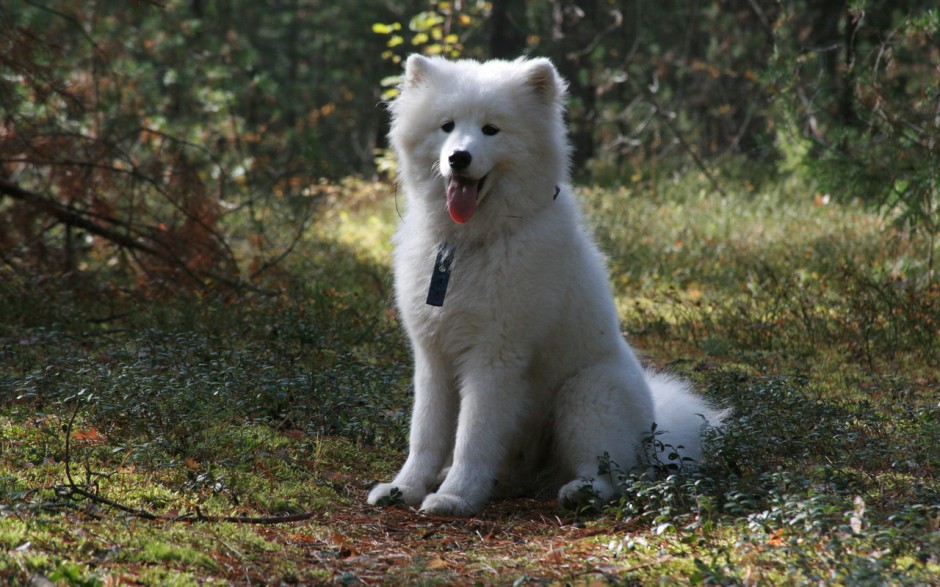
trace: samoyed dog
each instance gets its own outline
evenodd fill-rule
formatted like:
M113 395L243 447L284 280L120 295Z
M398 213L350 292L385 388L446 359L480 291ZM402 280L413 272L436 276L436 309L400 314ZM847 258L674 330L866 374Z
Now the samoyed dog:
M657 446L677 447L686 458L699 459L704 425L720 425L721 415L676 379L644 371L621 332L603 256L585 230L568 182L569 150L563 118L566 84L548 59L456 61L412 55L407 61L398 97L391 104L390 140L398 156L401 189L407 194L406 210L394 240L394 271L397 306L413 347L415 396L407 461L392 481L375 486L367 500L374 505L392 496L434 515L470 515L478 512L495 492L557 490L561 505L616 496L617 481L598 467L602 458L625 471L640 464L639 446L655 425Z

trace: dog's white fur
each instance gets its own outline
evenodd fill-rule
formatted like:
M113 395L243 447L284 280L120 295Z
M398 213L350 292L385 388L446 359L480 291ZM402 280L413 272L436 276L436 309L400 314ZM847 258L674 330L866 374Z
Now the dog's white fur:
M683 381L644 371L622 335L602 256L581 225L581 218L568 184L569 155L563 116L566 85L548 59L478 62L466 60L453 62L413 55L407 61L399 95L391 104L392 122L390 138L398 156L400 182L409 202L395 240L394 269L398 308L413 346L415 396L408 459L392 482L376 485L367 499L374 505L397 488L405 502L437 515L470 515L480 510L498 485L530 490L556 485L561 503L581 501L586 485L599 499L611 499L618 489L608 476L598 475L598 459L605 454L624 471L638 464L637 446L655 421L663 444L684 447L684 456L700 458L703 423L719 424L722 415L690 392ZM472 156L468 166L459 170L464 181L484 179L470 218L457 223L448 212L448 183L455 178L450 156L460 150ZM425 304L437 252L444 243L452 250L451 278L442 308Z

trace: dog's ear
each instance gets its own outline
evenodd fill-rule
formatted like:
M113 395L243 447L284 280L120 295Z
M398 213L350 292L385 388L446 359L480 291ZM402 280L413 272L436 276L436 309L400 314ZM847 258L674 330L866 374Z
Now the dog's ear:
M547 104L555 103L565 96L567 85L557 72L551 61L545 58L529 59L526 80L528 85L537 97Z
M405 72L402 81L402 89L418 86L425 82L431 71L434 67L432 60L419 54L411 54L405 62Z

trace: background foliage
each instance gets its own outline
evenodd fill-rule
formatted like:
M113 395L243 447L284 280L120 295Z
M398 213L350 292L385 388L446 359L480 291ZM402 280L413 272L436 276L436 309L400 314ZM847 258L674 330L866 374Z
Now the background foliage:
M733 159L761 169L755 180L804 166L833 197L861 199L932 235L937 233L938 11L931 1L880 3L833 1L646 3L637 0L527 1L370 1L353 6L312 0L284 0L262 3L201 0L121 3L104 0L73 2L15 0L1 8L0 107L0 182L0 244L6 266L65 271L108 265L150 283L177 279L238 285L255 281L293 247L293 238L267 230L273 217L284 214L300 227L309 219L319 195L318 180L375 173L375 153L383 148L387 121L381 104L398 74L401 57L413 51L479 58L542 55L552 57L571 85L569 115L578 181L612 185L660 180L693 165L715 168Z

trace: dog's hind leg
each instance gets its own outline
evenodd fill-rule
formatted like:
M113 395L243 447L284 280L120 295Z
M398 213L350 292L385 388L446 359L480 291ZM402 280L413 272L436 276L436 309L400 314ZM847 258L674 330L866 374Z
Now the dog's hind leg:
M594 365L580 372L565 383L560 390L555 407L555 451L560 461L561 470L574 479L562 486L558 494L560 507L572 507L589 502L606 502L618 494L616 472L628 470L636 464L636 450L642 435L653 421L653 405L647 384L638 365L634 369L632 361Z

